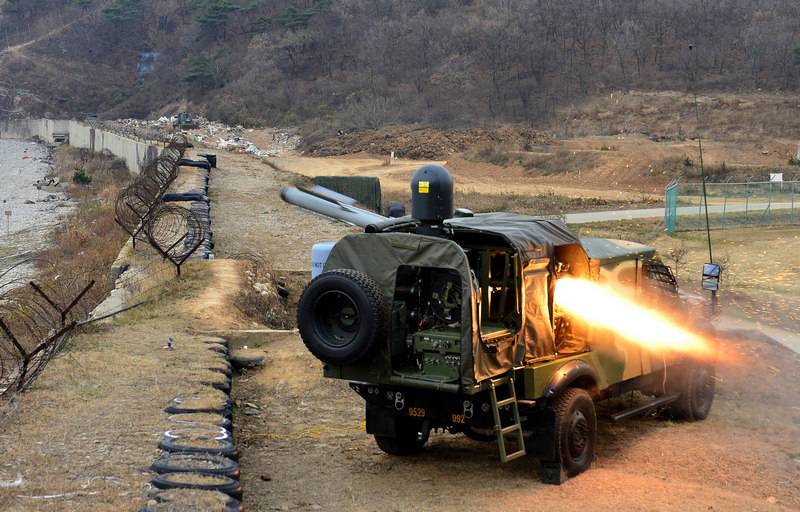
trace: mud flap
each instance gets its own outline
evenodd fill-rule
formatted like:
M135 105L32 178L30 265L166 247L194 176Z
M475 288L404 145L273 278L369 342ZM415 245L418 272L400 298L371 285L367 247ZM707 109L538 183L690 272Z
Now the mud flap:
M535 419L531 422L535 427L529 440L526 444L529 454L540 461L543 483L557 485L564 483L567 479L555 438L555 415L551 410L545 409L536 413Z
M554 427L555 423L555 418L552 411L547 409L536 412L534 417L529 417L529 424L533 426L529 440L525 440L529 455L541 460L554 460L557 456Z
M542 475L542 480L544 484L560 485L566 481L567 477L562 464L561 461L554 462L552 461L541 461Z
M366 432L370 434L394 438L396 434L396 416L390 411L382 407L366 402Z

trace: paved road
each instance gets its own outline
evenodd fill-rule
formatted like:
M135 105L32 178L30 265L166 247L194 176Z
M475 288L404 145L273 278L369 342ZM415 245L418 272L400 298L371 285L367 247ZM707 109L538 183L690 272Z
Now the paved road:
M607 221L612 221L636 219L651 218L662 218L664 215L664 207L660 208L604 211L566 214L565 217L567 223L574 224ZM677 215L697 215L699 211L703 211L697 206L677 207ZM730 213L743 212L747 210L745 204L731 204L725 207L725 212ZM783 209L791 209L793 203L787 202L785 203L772 203L770 207L772 210ZM769 203L749 203L749 210L754 211L765 210ZM723 213L723 205L709 205L708 209L710 214Z
M722 331L729 330L733 330L758 331L783 345L796 353L800 354L800 334L777 327L764 324L760 322L746 319L738 315L726 314L722 314L715 324L718 330Z

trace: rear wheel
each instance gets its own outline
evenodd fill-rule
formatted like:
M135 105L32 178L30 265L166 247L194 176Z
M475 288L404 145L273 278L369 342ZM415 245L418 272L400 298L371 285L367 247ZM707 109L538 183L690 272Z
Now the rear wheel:
M689 421L700 421L705 419L708 415L712 406L714 397L716 380L714 366L710 364L697 363L687 366L678 374L670 387L671 391L680 393L679 398L671 405L670 410L675 417Z
M553 453L557 460L544 462L546 466L560 465L565 477L571 477L579 474L589 468L594 458L597 432L597 425L596 414L593 401L587 391L577 388L569 388L554 398L548 406L554 423L551 430L554 444Z
M379 448L386 453L392 455L409 455L417 453L423 449L429 438L430 429L421 421L406 417L397 417L395 424L395 436L374 435L375 440Z
M466 437L475 441L484 442L491 442L497 440L497 436L492 428L480 428L468 426L463 431Z

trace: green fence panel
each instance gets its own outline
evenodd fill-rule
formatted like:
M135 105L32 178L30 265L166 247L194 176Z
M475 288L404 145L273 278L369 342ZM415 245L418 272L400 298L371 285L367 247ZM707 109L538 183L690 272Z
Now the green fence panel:
M677 182L672 182L665 188L665 231L670 235L674 233L676 228L678 193L678 189Z
M719 229L752 226L796 225L800 220L797 201L798 181L754 181L749 179L741 182L726 181L722 182L706 182L706 193L708 204L708 221L710 229ZM670 182L665 189L665 231L670 234L679 231L687 231L705 229L706 223L702 183Z
M318 176L313 179L314 184L333 190L337 192L351 197L367 208L376 212L381 213L382 204L381 199L381 188L379 178L375 177L351 176Z

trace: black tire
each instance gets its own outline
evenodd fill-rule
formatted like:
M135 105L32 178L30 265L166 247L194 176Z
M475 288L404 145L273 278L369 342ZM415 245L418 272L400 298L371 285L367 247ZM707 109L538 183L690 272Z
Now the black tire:
M212 512L241 512L243 509L240 501L226 494L215 491L176 489L165 489L149 493L150 502L138 512L194 512L201 510Z
M203 474L218 475L226 476L238 480L240 476L240 471L239 464L231 459L221 456L202 453L165 453L160 458L155 461L151 467L153 471L160 474L165 473L191 472Z
M226 377L231 378L232 376L232 366L227 360L222 363L208 368L208 370L224 374Z
M222 415L210 413L183 413L170 415L167 419L178 426L206 425L210 425L224 428L230 432L232 429L230 419Z
M261 354L252 354L239 352L235 352L229 356L230 362L234 369L239 370L256 367L264 363L265 359L265 355Z
M298 305L298 325L301 336L309 351L323 362L334 364L352 364L362 359L370 353L378 341L385 338L387 309L386 301L382 292L375 281L365 274L355 270L344 269L325 272L310 282L303 292Z
M208 350L225 355L228 355L228 348L222 345L218 344L209 344Z
M670 407L670 411L675 418L691 421L702 421L708 416L713 403L716 382L714 365L704 363L691 363L682 368L671 382L670 391L680 393L679 397Z
M241 483L231 478L221 475L209 475L197 473L164 473L158 475L151 480L152 485L159 489L192 489L214 491L222 492L236 499L241 499L242 493Z
M428 440L430 430L424 427L421 421L406 417L397 417L395 425L395 436L393 437L378 435L374 435L375 440L379 448L384 452L388 454L402 456L415 454L421 452Z
M497 436L494 433L492 429L488 428L484 429L475 428L467 426L463 432L466 437L472 440L480 442L492 442L497 440Z
M177 452L182 453L199 453L224 456L238 461L239 454L230 435L224 436L220 435L218 431L212 429L198 430L196 434L188 433L175 437L175 431L169 431L162 436L158 448L167 452L173 453Z
M219 414L228 417L231 415L231 401L229 396L223 394L222 399L215 399L213 395L209 397L177 397L171 401L164 411L170 414L195 413L208 413ZM224 392L213 390L217 393L222 393Z
M577 388L569 388L555 397L548 405L554 421L552 431L554 446L554 452L563 469L565 476L570 477L576 476L589 468L594 459L597 433L597 425L596 414L593 400L587 391Z

